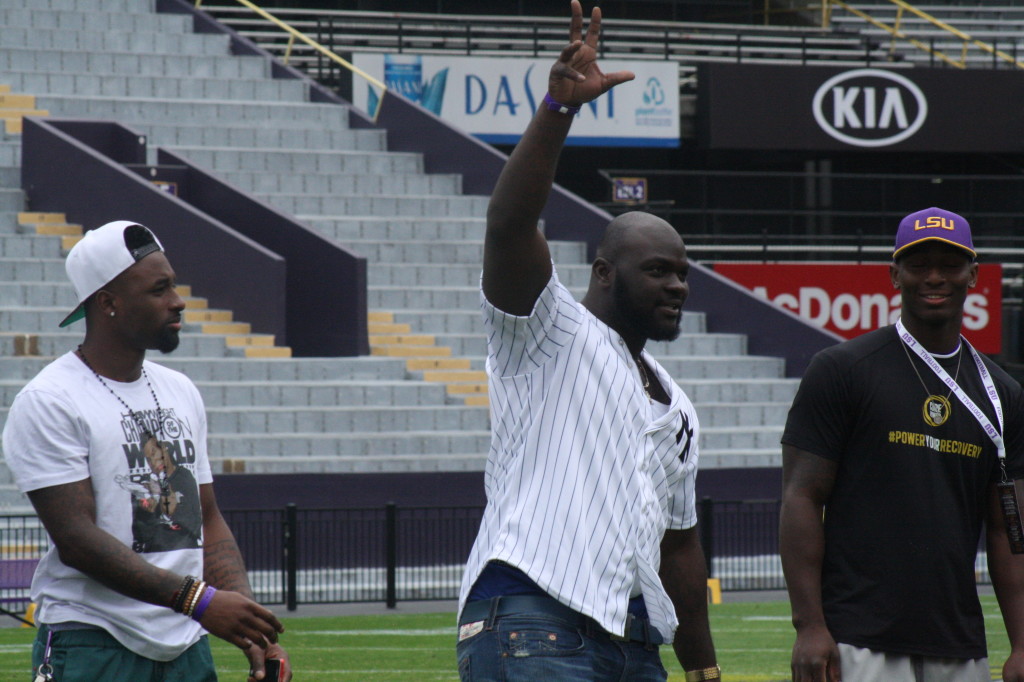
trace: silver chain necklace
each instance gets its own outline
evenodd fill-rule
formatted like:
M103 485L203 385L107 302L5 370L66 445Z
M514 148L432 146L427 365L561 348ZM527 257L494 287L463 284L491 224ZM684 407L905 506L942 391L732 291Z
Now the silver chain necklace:
M648 399L651 400L652 398L650 391L650 380L642 360L640 356L636 356L634 359L639 370L643 381L642 387Z
M901 345L911 365L925 390L927 395L931 395L931 393L923 379L923 378L910 355L907 345L901 341ZM958 345L957 354L958 352L958 358L956 370L953 379L955 384L957 381L963 355L962 349L962 345ZM952 395L953 389L952 388L945 398L947 402Z

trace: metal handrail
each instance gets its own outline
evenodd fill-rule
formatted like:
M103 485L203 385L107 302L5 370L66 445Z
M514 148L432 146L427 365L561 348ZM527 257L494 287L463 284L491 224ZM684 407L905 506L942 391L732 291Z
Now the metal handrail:
M290 38L283 61L287 65L295 39L299 39L326 57L347 69L381 90L375 109L371 115L374 122L376 122L385 99L384 94L388 89L385 84L298 30L247 0L235 0L240 4L249 9L264 19L272 23L289 34ZM202 0L195 0L195 7L201 10Z
M891 26L861 10L853 7L843 0L822 0L822 28L827 28L831 22L832 6L838 6L892 35L890 46L890 56L895 50L896 39L902 39L946 63L956 68L965 69L968 49L973 46L1017 67L1024 69L1024 63L989 43L979 40L902 0L888 0L898 8L895 21ZM949 57L946 53L909 36L901 30L904 11L910 12L962 41L962 47L959 60Z
M819 49L835 52L829 56L856 58L871 47L855 36L833 33L821 28L784 26L766 27L715 23L621 20L605 22L600 54L605 58L656 59L679 60L682 68L695 59L702 61L708 56L730 60L747 61L746 52L790 49L798 51L796 58L805 59ZM391 41L385 45L383 34L372 32L375 45L362 51L382 51L412 49L403 42L403 32L418 39L439 41L444 44L428 48L431 52L461 50L466 54L497 49L504 55L508 53L508 44L521 43L524 51L535 57L539 55L556 56L565 44L563 19L536 17L445 15L417 13L391 13L342 10L313 10L281 9L280 16L294 16L293 25L300 28L315 20L338 21L347 33L370 37L368 30L379 31L391 26L394 30ZM239 8L211 5L209 12L225 17L224 22L236 26L247 21L252 32L259 32L259 22L238 18ZM477 42L502 42L501 48L479 48ZM755 54L749 57L752 61L761 58Z

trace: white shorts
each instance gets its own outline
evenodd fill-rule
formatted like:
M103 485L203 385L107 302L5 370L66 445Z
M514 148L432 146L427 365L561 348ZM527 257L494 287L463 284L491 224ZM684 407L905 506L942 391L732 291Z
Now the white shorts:
M877 682L881 680L888 682L992 682L987 658L965 660L894 654L838 643L842 682Z

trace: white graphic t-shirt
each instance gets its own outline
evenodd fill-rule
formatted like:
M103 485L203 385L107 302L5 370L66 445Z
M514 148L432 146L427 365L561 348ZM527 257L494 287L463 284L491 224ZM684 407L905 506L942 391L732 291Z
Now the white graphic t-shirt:
M144 377L128 384L105 379L106 387L74 353L67 353L48 365L14 398L3 434L3 454L23 492L90 479L95 497L97 524L152 564L178 574L203 576L202 521L198 485L213 482L206 449L207 426L204 405L195 385L182 374L146 360ZM121 595L62 563L53 546L40 561L30 594L38 606L36 617L40 623L53 624L72 621L101 627L129 649L147 658L164 661L177 657L204 634L199 624L184 615ZM163 447L144 440L144 429L156 435ZM141 426L119 398L138 416Z

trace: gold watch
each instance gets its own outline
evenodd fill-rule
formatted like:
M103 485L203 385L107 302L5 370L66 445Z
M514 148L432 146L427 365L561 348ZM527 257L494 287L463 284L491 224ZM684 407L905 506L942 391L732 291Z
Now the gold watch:
M699 682L717 680L721 680L721 669L719 665L714 666L702 669L689 671L685 671L685 678L686 682Z

